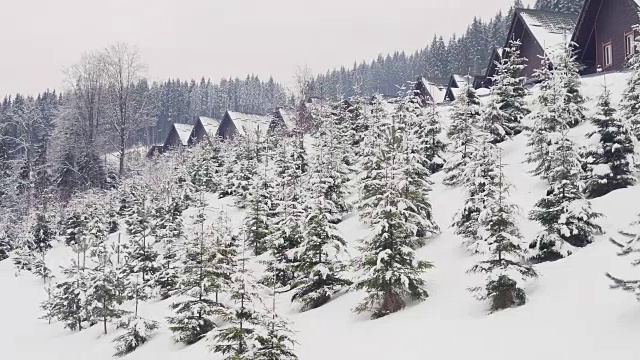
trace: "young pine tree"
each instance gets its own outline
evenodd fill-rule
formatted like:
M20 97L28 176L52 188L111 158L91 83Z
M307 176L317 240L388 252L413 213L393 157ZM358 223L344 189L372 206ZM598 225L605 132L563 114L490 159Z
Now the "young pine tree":
M560 137L550 149L550 169L549 180L550 184L545 196L536 203L535 208L529 213L529 218L540 223L545 228L529 246L533 251L532 261L537 262L557 260L571 254L574 247L584 247L593 241L594 234L601 233L601 228L593 221L602 215L591 210L591 203L585 199L582 190L580 159L575 149L576 145L568 137L568 127L565 126L565 130L561 132Z
M125 312L117 308L123 300L120 295L123 291L124 285L118 273L118 270L113 263L111 250L104 244L94 252L93 257L95 267L88 269L89 286L87 293L92 305L90 310L93 318L102 322L104 334L107 334L107 323L122 316Z
M463 237L464 241L464 245L471 253L487 253L489 250L486 242L482 240L481 232L482 224L481 215L486 210L492 199L496 198L495 192L497 188L495 185L500 177L499 168L495 165L499 163L497 146L489 142L490 135L485 133L479 135L481 138L476 151L463 175L465 180L465 184L467 195L463 208L456 214L453 226L455 227L455 233Z
M356 289L367 291L367 298L354 310L361 312L373 310L372 318L379 318L400 310L405 306L407 298L418 301L428 296L424 287L425 283L421 276L424 271L432 267L431 263L417 260L413 249L421 243L426 235L437 231L435 224L424 215L431 212L427 197L429 188L428 181L424 176L427 171L421 165L424 161L417 152L413 129L407 123L383 121L370 130L365 142L371 148L367 166L361 186L361 217L374 227L374 234L363 241L361 248L362 254L355 262L356 268L362 272L362 276L355 283Z
M175 341L189 345L198 341L217 326L211 317L223 307L218 297L220 293L229 287L233 269L233 258L237 253L235 242L231 237L226 222L221 216L215 226L205 232L203 212L199 212L194 225L200 229L185 244L183 263L181 269L178 293L187 296L187 300L174 303L170 306L176 314L168 319Z
M598 144L588 149L585 155L589 174L585 189L585 193L589 199L602 196L614 190L629 187L635 183L635 179L632 173L629 159L634 153L634 147L632 135L628 133L621 119L611 104L611 93L605 89L598 102L598 111L591 121L598 129L586 136L593 138L599 138Z
M497 63L496 74L492 79L493 83L489 100L482 112L481 121L488 125L488 130L492 136L492 142L502 142L508 138L518 134L522 131L523 127L521 123L523 119L530 111L526 108L525 97L528 93L524 87L525 78L520 75L525 66L526 59L521 56L520 50L521 42L518 40L510 40L508 47L504 49L504 57Z
M447 161L444 166L445 176L443 180L444 184L450 186L457 186L463 183L463 173L470 162L474 152L477 141L477 126L481 112L480 111L480 101L473 87L466 82L460 94L454 102L451 117L451 124L448 130L447 135L451 142L451 146L453 150L453 154Z
M508 194L509 186L504 178L501 161L493 164L498 177L486 186L495 188L486 199L485 207L479 217L480 225L478 233L481 241L487 246L489 257L473 266L468 272L483 274L486 278L484 286L469 288L479 300L490 300L490 311L493 312L504 309L523 305L526 300L526 295L522 285L526 278L535 278L537 274L531 265L525 262L525 255L526 249L515 219L516 207L508 202ZM496 155L490 158L496 159Z
M303 182L308 174L308 166L301 138L288 141L294 143L283 142L283 146L276 156L276 174L279 179L276 186L276 206L272 223L272 233L268 239L271 258L267 261L267 270L262 280L266 284L272 285L271 281L276 281L277 285L282 287L290 286L295 276L295 264L296 260L291 251L301 245L302 240L303 218L304 214L303 203Z
M297 279L294 285L295 290L292 300L301 304L301 310L305 311L317 308L327 303L334 296L346 287L352 285L351 281L345 278L345 265L343 261L346 254L346 244L334 225L330 223L331 216L330 212L333 205L316 193L315 197L306 203L307 212L304 223L303 241L299 248L295 250L298 261L296 268ZM314 189L315 185L311 180L310 186Z
M258 337L264 327L265 320L264 305L261 295L262 288L248 267L247 260L245 253L246 240L245 239L241 253L234 266L234 271L229 290L230 302L227 306L217 308L215 313L225 324L219 328L211 338L212 343L210 350L223 355L224 359L233 360L256 359L255 354L256 350L260 348Z

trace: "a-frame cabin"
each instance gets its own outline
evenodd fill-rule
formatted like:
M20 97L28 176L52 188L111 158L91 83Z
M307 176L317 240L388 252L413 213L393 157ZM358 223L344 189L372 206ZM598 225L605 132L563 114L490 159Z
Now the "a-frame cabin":
M624 69L630 56L638 50L634 47L635 39L639 34L632 28L640 23L640 0L586 0L582 11L578 19L576 29L571 40L577 44L578 60L584 65L583 74L589 74L596 73L599 68L606 71Z
M552 12L539 10L525 9L516 9L512 21L505 45L508 48L510 40L519 40L521 44L520 48L521 56L527 59L525 68L523 69L522 74L529 82L534 78L534 73L541 65L541 58L551 50L561 45L569 42L576 26L578 15L576 14ZM504 49L496 49L492 55L492 60L487 71L487 78L492 78L496 73L495 61L500 61L504 55Z

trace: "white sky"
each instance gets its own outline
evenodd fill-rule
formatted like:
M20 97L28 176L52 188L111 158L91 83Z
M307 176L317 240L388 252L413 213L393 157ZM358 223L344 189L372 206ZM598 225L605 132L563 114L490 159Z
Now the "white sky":
M216 81L221 77L238 76L254 73L266 79L270 74L279 82L289 82L297 67L306 65L314 72L323 72L331 68L371 59L379 54L397 50L414 51L430 43L434 33L445 35L463 32L474 16L491 17L500 9L507 9L514 0L0 0L0 97L7 93L35 93L48 88L58 88L62 82L62 69L74 63L82 52L99 49L118 41L123 41L138 47L148 67L148 76L153 80L163 80L170 77L191 78L209 77Z

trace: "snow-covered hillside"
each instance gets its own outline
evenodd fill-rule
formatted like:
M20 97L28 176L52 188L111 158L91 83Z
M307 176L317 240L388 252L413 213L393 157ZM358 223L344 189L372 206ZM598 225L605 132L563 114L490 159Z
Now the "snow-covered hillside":
M426 301L410 305L404 310L377 320L370 320L367 314L357 315L351 311L363 299L363 292L348 293L315 310L299 313L287 294L279 295L278 304L279 311L292 321L296 332L296 354L303 360L350 359L474 359L478 360L527 359L610 359L629 360L638 358L637 342L640 337L640 306L630 294L610 290L605 273L630 274L629 260L616 256L616 248L607 240L635 220L640 202L640 186L615 191L593 201L593 209L606 215L598 221L605 231L594 243L557 262L536 265L540 277L527 287L528 301L524 306L487 315L487 305L474 299L466 289L473 284L473 277L465 272L478 260L463 250L460 239L450 227L454 215L464 201L462 189L442 186L442 174L436 174L431 198L435 219L443 231L417 252L418 258L434 262L435 268L426 272L427 289L430 295ZM119 332L114 329L104 336L100 325L75 334L56 323L49 325L38 317L42 315L38 305L47 297L41 280L28 273L14 276L15 270L10 261L1 261L0 266L0 352L2 359L21 360L41 359L94 360L111 359L113 351L112 341ZM528 173L532 165L525 163L526 136L521 135L502 144L505 174L514 185L512 200L520 207L520 225L525 238L530 239L540 230L538 225L526 219L526 215L546 190L546 183ZM152 339L126 358L134 360L194 359L218 359L208 349L205 340L187 347L173 343L165 319L170 313L168 300L142 303L141 315L161 322L161 328ZM368 228L360 222L356 213L351 213L338 227L353 254L359 238L367 234ZM605 80L604 75L583 78L583 89L592 110ZM219 200L209 195L209 207L228 210L234 226L240 226L244 212L235 209L231 197ZM54 270L73 256L70 250L60 244L48 254L48 266ZM606 82L618 102L628 73L606 74ZM585 134L594 128L586 122L572 130L571 135L577 143L586 144ZM187 225L195 210L190 208L184 215Z

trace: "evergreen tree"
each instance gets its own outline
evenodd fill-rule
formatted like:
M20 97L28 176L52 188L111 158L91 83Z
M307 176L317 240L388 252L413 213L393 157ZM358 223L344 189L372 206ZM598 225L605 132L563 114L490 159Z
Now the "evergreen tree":
M496 65L496 74L492 79L491 95L481 115L481 122L485 123L492 136L492 142L501 142L512 136L519 134L523 128L521 123L524 117L529 113L524 99L527 94L525 87L524 89L525 78L520 75L525 66L526 59L521 56L520 50L521 42L518 40L510 40L508 47L504 49L504 56Z
M487 253L489 250L485 241L483 241L481 232L482 226L482 221L481 216L486 210L491 200L497 197L495 193L497 188L495 185L498 181L500 175L496 166L498 162L496 145L491 144L489 141L490 135L486 134L480 134L481 138L476 151L463 175L467 192L467 196L463 208L457 213L454 221L455 233L463 237L465 247L473 253Z
M116 337L113 341L116 344L114 356L120 357L129 354L146 342L150 339L154 331L159 328L159 323L155 321L146 319L136 316L127 316L120 319L117 324L117 329L125 329L124 333Z
M273 214L275 198L273 183L273 179L268 175L266 164L263 163L252 180L247 198L248 215L245 220L244 226L248 239L248 245L253 249L254 255L259 255L263 253L267 250L267 239L270 235L271 231L270 227Z
M225 324L216 331L212 338L213 345L209 348L215 352L224 355L224 359L232 360L251 359L256 359L255 354L261 345L258 339L264 328L265 321L264 304L260 293L261 287L246 264L247 260L244 254L246 244L243 244L243 249L236 263L229 290L230 302L229 306L217 308L215 313Z
M128 216L125 220L129 237L129 242L125 249L126 262L122 268L128 278L133 274L140 274L144 287L150 290L151 282L156 274L160 271L157 261L159 254L154 248L154 243L150 235L151 231L151 212L145 198L140 202L134 204Z
M178 294L186 295L189 299L171 304L176 315L168 318L171 330L174 334L175 341L189 345L198 341L217 326L211 317L223 306L217 297L219 293L228 287L233 272L231 259L235 256L236 248L223 221L217 224L218 228L213 228L205 232L204 221L204 213L201 209L194 222L198 230L184 245L183 265L181 269Z
M447 161L444 167L445 175L443 183L450 186L462 185L463 181L463 173L471 161L477 140L476 138L477 134L476 127L478 123L480 115L480 101L473 87L467 81L453 105L453 109L451 115L451 123L447 133L454 153Z
M51 312L56 319L64 323L64 327L73 331L77 330L81 330L86 326L95 325L95 321L91 314L89 304L90 298L87 294L90 284L90 280L86 272L77 261L73 261L72 266L62 269L65 280L56 284L51 305Z
M292 255L292 250L297 248L302 242L303 217L304 213L303 204L303 179L306 175L308 166L301 138L283 142L283 147L279 149L275 159L276 175L279 180L276 186L276 205L272 225L272 233L268 239L270 258L267 262L266 272L262 280L266 284L271 285L274 280L278 286L290 286L294 277L295 263L296 259Z
M155 209L153 217L155 218L152 228L152 234L155 238L156 242L161 244L162 251L158 259L159 271L155 277L154 282L154 286L158 289L161 299L168 299L177 288L179 279L177 265L179 259L178 248L178 243L182 241L184 236L183 223L181 217L182 213L179 202L173 197L168 203L160 206Z
M601 228L592 221L602 215L591 210L591 203L584 198L581 189L581 178L580 159L575 150L576 146L568 137L568 129L566 125L559 138L550 150L550 166L552 170L549 175L549 188L545 196L537 202L534 209L529 214L530 219L540 223L545 228L529 246L534 252L532 260L536 262L557 260L571 254L573 247L584 247L593 241L594 234L601 232Z
M489 258L480 262L472 267L468 272L486 275L486 284L482 287L469 288L479 300L491 300L490 311L494 312L503 309L523 305L526 300L526 295L521 285L525 279L538 276L531 265L524 262L525 248L515 218L516 207L508 202L508 195L509 185L505 180L502 171L501 160L499 164L494 163L494 172L498 173L497 180L486 185L495 189L489 192L484 208L479 218L480 223L479 236L488 249ZM490 158L495 159L495 155Z
M44 213L38 212L35 217L35 222L31 229L31 240L28 245L29 250L39 254L41 263L39 268L44 281L45 280L49 272L46 266L45 258L46 254L52 247L51 243L55 237L55 233L50 225L48 220Z
M634 153L634 147L632 135L628 133L620 118L611 104L611 93L605 89L598 102L598 113L590 120L598 129L586 136L593 138L599 138L598 144L589 148L585 154L589 176L586 183L585 192L588 198L593 198L605 195L614 190L627 187L635 184L635 179L631 172L629 159Z
M120 318L125 312L116 308L123 300L121 296L124 285L118 273L118 269L114 265L112 261L112 254L107 246L104 243L94 254L94 258L96 266L88 271L89 287L86 294L91 301L91 306L90 310L94 319L102 321L104 334L107 334L107 323L112 320Z
M299 248L295 250L298 263L296 267L297 279L294 286L296 290L291 300L302 304L302 311L314 309L319 307L330 301L332 297L351 283L344 275L345 265L342 261L346 253L346 242L340 235L334 225L330 223L331 216L330 212L333 205L323 198L316 191L314 198L309 200L306 205L308 211L305 217L303 237L303 241ZM311 181L310 186L314 188L315 184Z
M355 309L358 313L373 309L373 317L378 318L400 310L404 307L406 298L421 300L427 297L421 273L432 266L429 262L416 260L413 248L419 245L428 234L437 232L437 226L431 221L429 204L426 197L429 189L429 182L425 177L427 170L421 166L425 161L416 151L418 141L414 138L415 129L402 121L390 124L387 120L374 125L364 144L369 148L366 162L365 175L361 185L361 218L373 226L375 233L363 241L362 254L355 262L356 266L363 274L355 283L355 289L364 289L368 294L364 301Z

